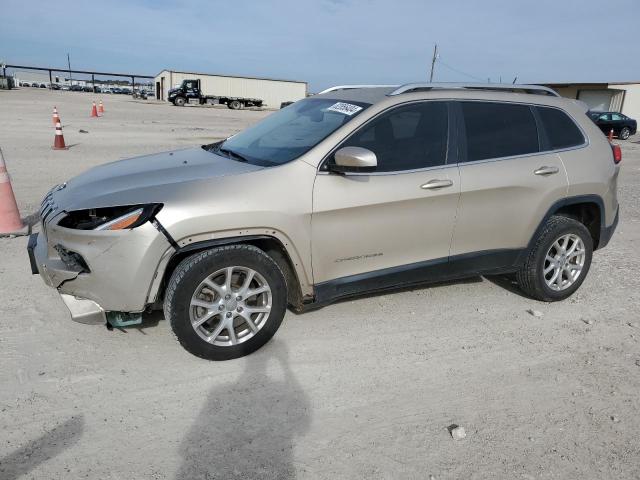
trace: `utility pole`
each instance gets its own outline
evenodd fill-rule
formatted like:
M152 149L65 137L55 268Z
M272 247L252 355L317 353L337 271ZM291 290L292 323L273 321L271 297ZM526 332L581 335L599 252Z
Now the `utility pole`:
M68 62L69 79L70 87L72 84L72 77L70 63L70 57L68 52L67 54Z
M438 54L438 49L437 42L434 46L434 50L431 65L431 69L429 83L433 82L434 70L435 64Z

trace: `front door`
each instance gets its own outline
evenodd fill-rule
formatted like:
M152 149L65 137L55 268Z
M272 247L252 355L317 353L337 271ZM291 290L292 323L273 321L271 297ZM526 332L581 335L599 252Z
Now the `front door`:
M312 226L312 256L314 284L359 274L380 274L382 269L396 269L388 273L409 271L428 261L447 264L460 186L457 165L447 165L449 126L448 102L439 101L424 101L399 106L379 115L361 127L338 147L357 146L369 149L377 155L378 166L375 172L341 175L320 171L314 184Z

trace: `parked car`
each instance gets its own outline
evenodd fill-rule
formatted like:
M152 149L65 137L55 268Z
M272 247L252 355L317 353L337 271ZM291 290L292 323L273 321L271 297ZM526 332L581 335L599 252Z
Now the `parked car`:
M20 83L20 86L23 87L28 87L32 86L30 84L26 82L24 82Z
M83 87L79 85L71 85L70 90L71 91L75 91L79 92L83 91Z
M589 115L599 128L607 135L613 130L614 135L623 140L626 140L637 132L637 124L636 120L632 119L621 113L617 112L610 112L590 111Z
M107 94L111 94L112 92L113 91L109 88L105 87L101 89L101 93Z
M546 87L514 85L459 85L426 83L391 87L336 87L277 111L255 125L223 141L204 146L124 160L99 166L52 189L41 202L41 233L32 234L27 245L32 271L60 293L74 320L120 327L140 323L142 311L162 308L179 342L190 352L205 359L222 360L248 355L266 343L280 326L287 306L298 312L326 305L338 299L369 292L479 275L513 274L524 294L545 302L564 300L578 289L590 269L593 251L607 245L618 223L617 180L621 148L608 142L577 102L565 99Z
M66 85L62 85L61 88L62 91L70 91L70 86Z
M61 88L62 87L58 84L55 83L51 84L51 89L54 90L60 90Z
M40 83L39 86L39 88L49 88L46 86L48 85L44 83Z
M111 89L113 94L118 94L122 93L121 89L119 87L115 87Z
M285 108L290 105L294 103L293 101L284 101L286 102L281 102L280 109Z
M39 87L39 83L33 82L31 83L31 87L39 88L37 87Z

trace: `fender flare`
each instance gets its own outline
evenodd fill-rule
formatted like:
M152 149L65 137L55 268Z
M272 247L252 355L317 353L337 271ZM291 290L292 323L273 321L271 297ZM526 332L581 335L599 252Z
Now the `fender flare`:
M297 263L295 258L292 257L289 249L277 237L263 234L233 236L199 241L180 246L163 227L160 231L166 236L171 246L162 257L156 269L155 276L147 296L147 304L152 304L158 301L158 296L164 283L167 279L167 274L173 264L177 261L176 259L192 252L227 245L242 243L249 243L264 240L276 242L281 250L286 256L299 288L303 289L303 283L299 277L300 273L296 267ZM302 291L300 295L305 295Z
M600 231L602 232L606 229L605 220L605 211L603 199L599 195L591 194L563 198L553 203L539 223L528 243L527 246L518 257L517 262L518 266L522 264L529 253L534 246L548 219L564 207L574 205L588 203L596 204L599 210L600 218Z

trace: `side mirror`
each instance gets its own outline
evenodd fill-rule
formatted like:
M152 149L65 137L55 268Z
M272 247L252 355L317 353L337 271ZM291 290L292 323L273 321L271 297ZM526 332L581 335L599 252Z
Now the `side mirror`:
M364 148L350 146L352 147L344 147L335 152L334 157L336 163L330 164L330 170L340 173L357 172L373 172L377 166L377 158L374 152Z

